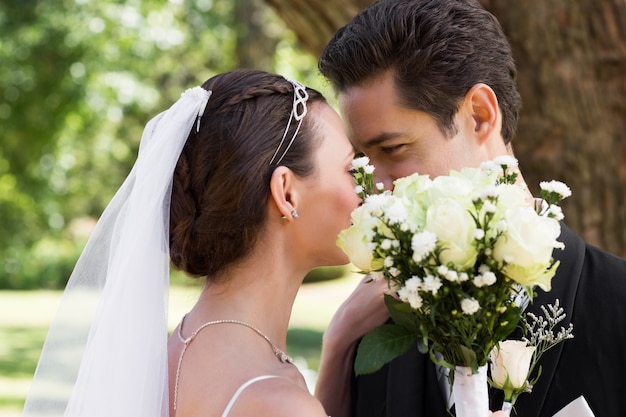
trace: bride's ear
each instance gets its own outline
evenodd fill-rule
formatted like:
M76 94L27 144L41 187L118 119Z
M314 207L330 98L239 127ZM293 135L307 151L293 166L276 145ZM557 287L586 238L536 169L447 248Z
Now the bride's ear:
M280 166L273 171L270 181L270 190L272 200L279 214L282 218L292 220L294 211L297 207L298 194L295 185L297 181L292 171L288 167Z

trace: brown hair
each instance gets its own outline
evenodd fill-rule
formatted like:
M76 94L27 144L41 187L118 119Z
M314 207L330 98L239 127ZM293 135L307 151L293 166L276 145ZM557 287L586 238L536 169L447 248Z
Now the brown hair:
M516 70L510 46L497 20L477 2L472 0L379 0L338 31L325 48L319 59L319 69L333 84L340 93L352 86L362 85L392 69L395 79L396 92L406 107L428 113L435 118L441 131L450 136L455 132L454 117L463 98L472 86L478 83L485 83L495 91L503 117L502 135L506 144L513 138L518 122L521 99L516 86Z
M200 124L200 133L192 129L175 169L170 210L170 252L172 265L192 276L206 276L214 279L228 266L246 257L254 246L267 216L267 202L270 195L269 183L276 164L269 165L284 133L291 113L294 94L294 86L281 76L255 70L236 70L209 78L201 87L212 92ZM310 114L304 119L296 138L280 164L289 168L297 175L303 177L310 175L315 171L313 152L319 139L314 136L314 121ZM311 103L325 101L319 92L307 88L309 99L307 104L310 111ZM286 139L293 137L297 124L293 120ZM280 155L284 152L286 142L281 148Z

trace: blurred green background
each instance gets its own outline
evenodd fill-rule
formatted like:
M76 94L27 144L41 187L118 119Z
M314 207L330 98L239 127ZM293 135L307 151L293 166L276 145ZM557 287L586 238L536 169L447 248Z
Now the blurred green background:
M87 0L1 0L0 6L0 289L62 288L93 225L134 162L143 126L150 118L171 105L185 89L200 84L216 73L239 67L255 67L294 77L333 96L318 73L315 57L300 48L294 36L262 1L170 0L91 1Z
M332 103L333 94L318 74L315 57L300 48L292 31L260 0L233 1L217 0L139 0L117 1L74 0L0 0L0 417L19 416L47 329L67 279L93 225L134 162L143 126L151 117L171 105L185 89L200 84L214 74L239 67L256 67L293 77L325 93ZM305 367L317 369L322 330L355 281L346 268L325 268L311 274L297 299L288 341L289 354L306 359ZM195 300L198 289L184 278L175 277L172 288L170 317L173 326Z

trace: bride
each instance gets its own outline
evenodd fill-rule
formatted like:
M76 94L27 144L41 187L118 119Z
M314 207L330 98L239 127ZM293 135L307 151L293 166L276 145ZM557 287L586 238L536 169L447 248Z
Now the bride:
M139 417L144 416L326 416L322 406L310 393L303 378L286 351L286 336L293 302L305 274L314 267L347 263L347 258L335 243L339 231L350 225L350 213L359 203L351 173L353 150L337 114L319 93L282 77L255 70L238 70L212 77L201 86L186 91L173 106L148 123L143 134L139 155L132 172L103 214L68 283L59 315L52 325L24 411L24 416L42 415ZM166 300L170 264L205 283L196 305L188 312L167 341ZM90 310L84 301L96 298L99 306ZM72 354L74 345L84 345L84 353ZM91 315L89 327L81 325Z

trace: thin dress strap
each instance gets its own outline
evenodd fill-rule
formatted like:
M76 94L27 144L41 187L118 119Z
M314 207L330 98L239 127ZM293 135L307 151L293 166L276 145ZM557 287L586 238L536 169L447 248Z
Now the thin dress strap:
M249 386L256 382L272 378L281 378L283 377L272 375L261 375L263 376L258 376L247 381L239 387L237 391L236 391L224 410L221 417L227 417L235 402L244 390Z

